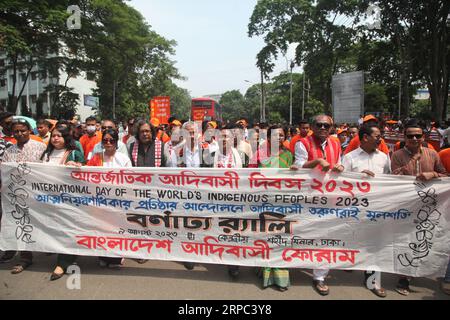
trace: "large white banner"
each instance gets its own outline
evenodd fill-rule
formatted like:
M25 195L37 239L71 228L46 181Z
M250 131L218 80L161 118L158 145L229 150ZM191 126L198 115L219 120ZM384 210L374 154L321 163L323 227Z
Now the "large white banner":
M93 256L103 256L259 266L372 270L416 276L441 276L445 273L450 251L449 227L450 189L450 177L423 184L410 177L380 175L375 178L368 178L360 174L350 173L332 175L310 170L291 171L284 169L174 169L124 168L114 169L91 167L78 168L37 164L2 163L1 167L3 184L2 193L3 215L0 234L0 250L23 250Z

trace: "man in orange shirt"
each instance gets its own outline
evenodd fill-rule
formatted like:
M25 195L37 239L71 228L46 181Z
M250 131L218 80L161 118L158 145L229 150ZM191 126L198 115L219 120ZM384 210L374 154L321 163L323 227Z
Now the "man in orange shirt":
M450 148L448 148L443 150L438 153L442 163L444 166L448 174L449 172L450 174Z
M51 133L51 127L52 127L51 123L44 119L39 119L37 123L37 129L39 136L42 140L47 146L50 139Z
M295 147L296 143L300 141L300 139L305 138L308 136L312 135L312 131L311 131L309 122L305 120L300 120L299 125L300 134L297 135L292 138L290 142L289 149L294 156L295 152Z
M160 140L165 143L167 143L169 140L170 142L170 137L162 129L160 125L160 122L158 118L151 118L150 122L157 130L156 139Z
M102 136L101 132L96 131L96 126L97 122L96 118L91 116L86 119L86 123L87 133L80 138L80 142L84 152L84 154L86 161L90 160L92 157L92 152L94 148L97 143L101 142Z
M344 154L347 154L352 151L357 149L360 145L360 143L359 136L355 136L350 142L345 150ZM371 115L364 116L363 123L370 126L371 125L378 125L378 120L375 116ZM387 145L383 139L381 139L381 143L379 144L378 149L388 155L389 155L389 149Z

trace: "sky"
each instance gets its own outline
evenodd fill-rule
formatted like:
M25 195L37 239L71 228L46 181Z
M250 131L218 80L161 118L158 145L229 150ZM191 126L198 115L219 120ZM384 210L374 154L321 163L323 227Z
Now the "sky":
M171 57L182 76L187 77L187 81L175 81L177 85L188 90L193 98L213 94L221 94L227 91L238 89L243 95L252 84L260 83L260 73L256 65L256 55L264 47L264 40L260 37L249 38L247 34L250 18L257 0L133 0L128 3L142 14L153 31L170 40L177 41L176 54ZM286 57L282 56L277 62L274 72L270 76L272 77L287 69ZM294 58L294 51L291 47L286 56L289 60ZM296 66L292 71L299 72L300 68Z

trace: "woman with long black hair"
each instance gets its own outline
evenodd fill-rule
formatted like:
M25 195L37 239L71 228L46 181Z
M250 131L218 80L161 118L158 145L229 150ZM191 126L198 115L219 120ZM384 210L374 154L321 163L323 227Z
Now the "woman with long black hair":
M42 155L40 159L45 163L80 167L85 162L83 153L78 149L68 127L63 125L58 125L52 131L47 148ZM76 256L63 254L57 254L57 264L50 278L52 281L61 278L65 273L68 267L75 262Z

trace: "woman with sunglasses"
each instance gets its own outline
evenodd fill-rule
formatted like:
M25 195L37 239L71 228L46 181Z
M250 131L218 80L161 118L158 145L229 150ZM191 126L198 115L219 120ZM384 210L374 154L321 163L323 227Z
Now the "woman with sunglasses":
M117 152L119 136L117 131L113 129L106 129L103 133L102 142L102 152L95 153L92 158L87 164L89 166L96 166L112 168L117 167L132 167L131 161L127 155L121 152Z
M40 159L45 163L80 167L85 162L83 153L78 149L68 127L64 125L58 125L52 131L49 139L49 143L46 150L45 150ZM75 262L76 256L63 254L57 254L57 264L50 278L51 281L61 278L65 273L68 267Z
M109 168L128 167L132 167L131 161L127 155L123 153L117 151L118 145L119 136L117 131L113 129L107 129L103 131L102 139L102 143L103 151L99 153L95 153L92 158L87 164L89 166L105 167ZM122 260L122 258L104 257L99 257L99 263L101 267L120 268Z

